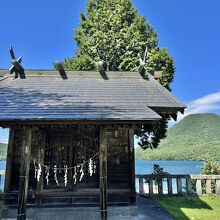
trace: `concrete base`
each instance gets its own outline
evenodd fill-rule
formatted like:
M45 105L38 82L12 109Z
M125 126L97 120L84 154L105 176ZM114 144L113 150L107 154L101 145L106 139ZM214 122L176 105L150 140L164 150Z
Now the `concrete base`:
M100 218L100 212L98 207L65 207L61 208L28 208L27 215L27 219L34 220L71 220L99 220ZM108 219L119 219L127 216L128 217L133 217L137 216L137 206L133 205L134 206L116 206L108 207ZM16 209L12 209L6 208L2 210L2 220L9 220L16 219Z

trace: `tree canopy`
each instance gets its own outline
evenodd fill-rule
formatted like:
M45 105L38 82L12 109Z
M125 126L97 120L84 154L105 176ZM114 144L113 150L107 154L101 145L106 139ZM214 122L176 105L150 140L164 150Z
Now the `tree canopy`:
M93 70L97 68L97 61L101 60L105 61L107 70L126 70L128 71L137 70L140 58L144 57L146 47L148 48L146 68L149 71L153 69L157 71L163 71L159 82L168 89L170 90L170 84L173 80L173 75L175 70L174 65L174 61L165 48L161 48L157 45L159 41L156 32L143 16L139 16L137 11L132 5L131 0L88 0L86 14L80 14L80 27L75 30L74 38L77 42L78 48L77 52L73 57L65 59L63 63L65 69L74 70ZM167 120L167 116L164 116L160 123L156 123L149 132L144 126L142 130L139 134L142 138L139 144L144 148L156 148L160 139L165 137Z

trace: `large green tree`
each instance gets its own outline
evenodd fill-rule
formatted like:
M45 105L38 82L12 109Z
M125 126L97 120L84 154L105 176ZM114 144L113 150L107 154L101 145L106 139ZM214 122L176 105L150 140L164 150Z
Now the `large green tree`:
M93 70L97 68L97 61L102 60L106 62L106 68L109 70L137 70L140 58L144 57L146 47L148 48L146 69L149 71L153 69L163 71L159 82L168 89L170 90L170 83L172 82L175 69L173 63L175 63L165 48L159 48L158 43L157 33L146 20L144 17L138 15L137 11L132 5L131 0L88 0L86 14L81 14L80 27L76 29L74 36L78 46L78 49L75 55L71 58L65 59L63 64L66 69L77 70ZM140 145L144 148L154 148L158 146L159 140L165 136L167 125L167 116L163 115L163 119L149 130L143 126L141 130L138 134L141 138Z

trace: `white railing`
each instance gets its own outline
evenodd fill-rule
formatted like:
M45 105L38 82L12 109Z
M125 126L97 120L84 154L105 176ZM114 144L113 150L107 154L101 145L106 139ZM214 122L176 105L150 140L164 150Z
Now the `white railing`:
M168 175L164 177L159 176L155 175L136 175L136 177L137 193L149 195L157 194L164 195L171 195L175 194L182 195L192 194L194 193L198 195L208 194L212 194L213 192L218 196L220 196L220 175Z

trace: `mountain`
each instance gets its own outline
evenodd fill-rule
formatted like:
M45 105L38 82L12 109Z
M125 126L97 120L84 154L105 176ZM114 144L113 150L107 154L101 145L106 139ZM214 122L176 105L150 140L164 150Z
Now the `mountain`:
M6 159L7 153L7 144L1 143L0 144L0 160L5 159Z
M151 149L143 150L139 147L135 149L135 153L136 159L161 160L203 160L206 155L211 156L216 160L220 160L220 116L213 114L193 114L187 116L178 123L172 127L168 129L166 138L162 140L158 148L153 150Z

